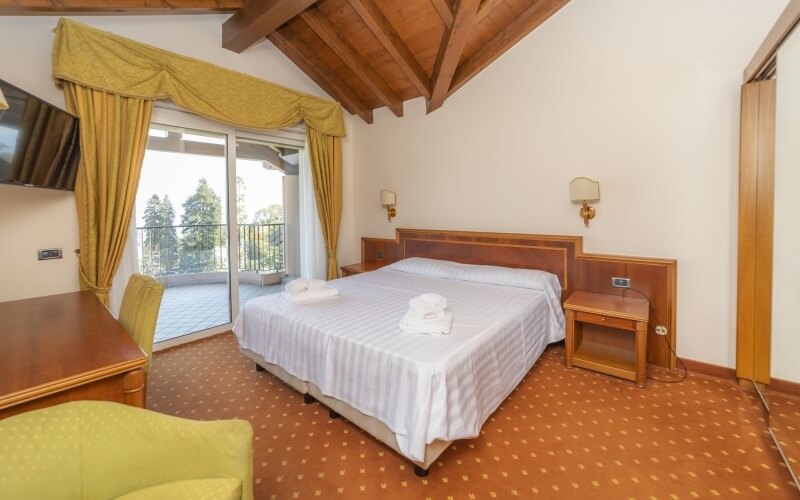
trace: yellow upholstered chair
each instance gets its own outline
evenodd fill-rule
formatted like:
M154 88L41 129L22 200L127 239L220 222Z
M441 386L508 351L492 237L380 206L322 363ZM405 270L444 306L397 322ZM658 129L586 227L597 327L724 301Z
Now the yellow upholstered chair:
M179 499L204 500L252 500L253 431L249 422L241 420L203 421L187 420L117 403L96 401L77 401L17 415L0 420L0 500L73 500L118 499L130 500Z
M165 286L149 275L133 274L129 279L122 300L118 319L129 334L148 356L148 364L144 370L147 374L152 356L153 341L161 302Z

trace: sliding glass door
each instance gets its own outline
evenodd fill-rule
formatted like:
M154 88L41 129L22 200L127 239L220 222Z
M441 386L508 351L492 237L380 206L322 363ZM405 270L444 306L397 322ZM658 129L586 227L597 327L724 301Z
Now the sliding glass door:
M153 118L138 191L135 216L135 254L138 260L138 272L154 276L166 286L154 339L159 348L227 330L246 300L280 290L282 281L287 274L299 274L298 187L299 158L304 136L302 129L272 134L246 133L190 114L172 110L156 109Z

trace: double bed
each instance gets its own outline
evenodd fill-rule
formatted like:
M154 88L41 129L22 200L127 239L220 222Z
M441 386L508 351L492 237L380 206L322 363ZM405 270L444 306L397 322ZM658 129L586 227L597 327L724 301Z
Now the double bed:
M458 263L433 259L414 258L401 260L375 271L329 282L340 291L339 296L309 303L294 304L275 294L248 301L233 328L243 354L299 391L318 400L402 454L416 465L416 473L425 476L428 468L453 440L477 437L483 424L525 376L548 344L564 338L564 322L559 277L546 271ZM441 336L402 333L399 323L414 296L431 291L445 297L454 319L450 334Z

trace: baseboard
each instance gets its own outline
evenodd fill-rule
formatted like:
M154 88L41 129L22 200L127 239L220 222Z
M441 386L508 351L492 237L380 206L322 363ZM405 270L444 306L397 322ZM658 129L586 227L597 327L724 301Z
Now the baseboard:
M770 391L778 392L789 395L794 396L800 397L800 383L780 379L772 378L769 387Z
M738 383L735 369L698 361L685 358L681 358L688 371L700 374L733 381Z

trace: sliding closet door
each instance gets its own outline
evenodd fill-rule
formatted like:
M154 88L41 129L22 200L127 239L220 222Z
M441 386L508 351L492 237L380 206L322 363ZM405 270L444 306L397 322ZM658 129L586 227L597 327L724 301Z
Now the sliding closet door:
M770 383L770 338L772 293L774 160L775 148L775 79L745 84L742 88L739 197L738 280L737 289L737 377L765 384Z

